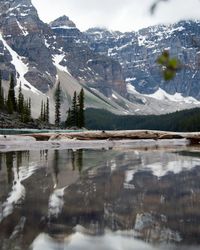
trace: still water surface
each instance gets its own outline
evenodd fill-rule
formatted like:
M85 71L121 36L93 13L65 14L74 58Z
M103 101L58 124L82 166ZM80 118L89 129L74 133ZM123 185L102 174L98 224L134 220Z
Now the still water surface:
M200 249L200 154L197 149L190 148L186 150L177 149L169 150L137 150L125 148L127 149L93 150L53 150L0 153L0 250L24 250L28 249L39 250L119 250L153 250L184 249L193 250Z

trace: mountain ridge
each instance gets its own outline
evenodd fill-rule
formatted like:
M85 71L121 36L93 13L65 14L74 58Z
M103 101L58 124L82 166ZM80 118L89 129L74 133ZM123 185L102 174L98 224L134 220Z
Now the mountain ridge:
M138 92L146 94L151 94L161 88L170 94L174 94L176 91L184 95L182 96L191 96L197 99L200 98L199 88L197 89L197 85L200 79L199 67L200 63L200 21L181 21L172 25L160 25L148 27L135 32L115 32L102 29L90 29L85 32L91 49L102 54L106 54L112 58L119 60L124 72L126 80L130 82L135 87ZM156 62L157 57L166 49L170 52L171 56L178 57L184 66L175 79L167 84L163 80Z
M80 31L73 22L67 16L63 16L51 22L49 25L42 22L30 0L0 1L0 67L3 74L4 86L7 91L8 87L9 73L16 73L16 92L21 81L24 94L28 97L33 97L33 116L37 118L39 116L40 108L39 104L49 96L50 102L51 121L53 121L54 111L54 94L57 83L61 82L63 100L62 107L62 119L66 119L66 112L70 105L74 91L80 91L81 87L85 89L86 97L86 108L95 108L106 109L117 114L142 114L165 113L172 112L181 109L197 107L200 103L194 99L185 99L181 97L175 100L172 96L177 92L169 91L162 81L162 79L157 65L155 70L157 79L163 83L160 85L156 85L152 87L152 83L144 84L141 92L141 81L135 85L134 74L139 75L141 79L147 77L144 73L141 75L142 69L142 62L135 63L141 67L136 71L132 64L135 65L133 61L124 66L121 59L127 60L126 45L133 37L133 33L126 33L126 37L122 32L112 32L106 31L108 42L110 35L112 42L117 44L120 42L122 53L114 54L113 44L107 44L110 46L106 51L105 38L102 34L100 47L98 41L91 38L94 34L91 28L89 35ZM131 58L137 49L143 51L142 43L146 42L137 38L137 46L127 52ZM166 93L162 93L162 98L156 98L150 94L154 93L160 89L164 89ZM114 35L120 37L119 41L112 40ZM143 91L146 89L154 89L153 92ZM151 64L155 63L153 58Z

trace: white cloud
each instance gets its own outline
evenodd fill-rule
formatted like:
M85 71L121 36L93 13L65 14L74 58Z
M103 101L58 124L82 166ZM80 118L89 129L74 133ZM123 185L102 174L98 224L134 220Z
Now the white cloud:
M200 0L171 0L167 3L160 3L157 10L153 16L150 15L149 8L154 0L41 0L32 0L33 3L38 10L40 16L43 21L49 22L64 14L70 17L71 20L74 21L79 29L84 30L90 27L99 26L107 27L114 30L129 31L134 30L151 25L161 23L169 23L184 19L192 19L190 18L200 19Z

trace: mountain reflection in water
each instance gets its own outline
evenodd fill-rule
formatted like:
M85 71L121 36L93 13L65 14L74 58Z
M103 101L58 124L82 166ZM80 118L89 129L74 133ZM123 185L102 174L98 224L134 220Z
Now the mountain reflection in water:
M37 250L48 249L52 250L67 249L71 250L86 249L127 250L132 249L145 250L158 249L162 250L169 249L199 249L200 245L200 154L192 148L182 151L169 150L135 150L131 149L91 150L54 150L0 153L0 249L5 250L16 249L20 250L29 249Z

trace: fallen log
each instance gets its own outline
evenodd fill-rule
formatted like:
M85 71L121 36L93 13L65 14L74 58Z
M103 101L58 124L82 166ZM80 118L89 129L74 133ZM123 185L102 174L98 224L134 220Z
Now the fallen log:
M90 131L80 132L58 133L43 133L27 134L27 136L29 136L33 137L38 141L45 141L52 140L50 141L65 140L87 140L85 141L92 140L123 140L127 139L134 140L151 139L155 140L164 139L182 139L184 138L189 140L191 145L196 145L200 143L200 134L199 132L187 133L169 132L165 131L143 130L138 130L126 131L122 130L124 131Z
M179 139L184 138L184 137L178 134L169 132L151 131L142 130L140 131L94 131L80 132L66 133L54 135L50 136L50 140L63 140L68 139L87 140L113 140L134 139L162 139Z

